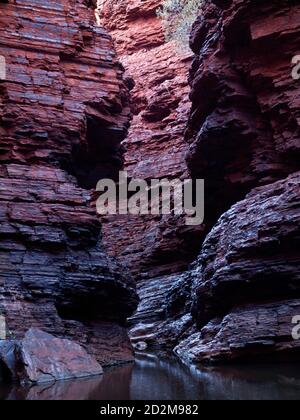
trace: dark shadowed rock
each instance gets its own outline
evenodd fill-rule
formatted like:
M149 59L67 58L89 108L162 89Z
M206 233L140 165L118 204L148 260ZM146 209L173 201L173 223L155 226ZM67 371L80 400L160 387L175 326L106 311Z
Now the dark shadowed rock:
M300 97L300 85L291 75L293 57L299 53L300 7L296 2L264 0L259 2L234 0L229 2L208 0L203 3L201 15L194 25L192 33L191 42L195 57L190 76L192 108L186 134L189 145L187 160L190 171L194 177L204 178L206 182L206 224L212 227L220 216L255 187L269 184L283 178L299 169L300 133L299 121Z
M190 272L193 284L188 302L192 300L192 313L195 325L184 333L176 352L181 358L194 363L265 359L290 360L300 357L300 343L292 338L292 319L299 311L300 287L299 176L300 126L300 83L292 77L292 58L299 53L300 15L299 2L265 0L260 2L231 0L226 2L208 0L203 3L201 13L194 25L191 38L191 45L195 55L190 75L192 108L186 132L186 139L188 143L187 164L193 177L206 179L205 207L206 238L199 257ZM181 306L181 294L186 290L185 286L171 291L168 308Z
M0 340L0 370L2 378L6 381L14 382L18 380L17 369L17 351L20 344L18 341L10 340Z
M300 314L300 173L298 172L284 180L255 190L243 201L238 203L223 215L204 243L202 251L193 271L193 314L199 330L176 347L176 353L182 358L194 362L230 361L240 359L260 358L291 360L300 358L300 340L295 340L292 335L294 317Z
M213 319L199 332L195 332L181 342L175 349L175 353L184 361L193 364L208 364L257 361L265 362L300 361L300 340L293 340L292 333L293 326L292 321L294 316L300 316L300 298L272 303L254 303L247 305L238 305L225 316Z

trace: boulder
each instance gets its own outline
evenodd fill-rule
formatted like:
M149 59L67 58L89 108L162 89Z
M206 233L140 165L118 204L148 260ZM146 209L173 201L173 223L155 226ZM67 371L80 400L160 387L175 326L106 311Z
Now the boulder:
M72 341L57 338L36 328L31 328L26 334L23 340L19 342L13 341L4 342L0 347L0 359L6 370L10 372L11 379L17 379L22 383L29 383L39 384L70 379L82 378L99 375L103 374L103 369L94 358L87 353L84 348Z

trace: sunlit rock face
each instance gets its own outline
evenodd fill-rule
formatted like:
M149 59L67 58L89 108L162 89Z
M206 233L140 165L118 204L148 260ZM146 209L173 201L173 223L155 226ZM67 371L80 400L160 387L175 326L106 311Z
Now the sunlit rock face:
M96 26L92 1L39 1L20 0L0 4L0 51L7 61L7 79L0 82L0 179L0 312L5 316L10 336L19 339L33 325L56 336L69 338L80 343L104 365L132 359L132 350L124 326L127 318L136 307L137 298L130 275L107 256L101 246L101 228L95 210L90 204L90 191L101 177L114 177L123 164L120 143L126 135L130 117L128 102L128 91L122 80L122 69L118 63L111 39L102 28Z
M124 144L126 151L124 157L124 167L130 177L139 178L146 180L168 178L169 180L188 177L185 155L188 145L184 139L184 133L190 108L188 78L188 73L192 58L192 53L187 46L183 47L172 42L166 42L161 20L157 17L157 8L162 4L161 0L138 1L124 0L116 2L104 0L100 2L99 12L101 21L112 36L121 61L126 71L128 85L131 89L133 118L129 132ZM200 248L202 228L186 226L184 218L171 216L120 216L110 217L103 221L104 244L110 255L129 266L138 283L138 291L141 298L141 303L132 321L135 325L132 335L133 341L144 340L151 346L160 345L157 335L165 321L165 313L164 308L169 290L196 257Z
M299 53L300 25L300 6L295 2L208 1L193 28L192 45L195 55L190 78L192 89L192 108L186 138L189 143L188 166L194 177L206 178L206 221L213 225L216 219L224 213L207 237L189 278L192 283L191 294L187 301L190 305L195 325L176 349L176 354L192 363L206 363L239 360L292 360L300 358L300 341L295 339L293 318L299 314L300 301L299 202L299 160L300 140L299 119L300 83L292 78L292 58Z
M190 107L189 97L188 72L191 64L192 54L188 47L179 46L172 42L166 42L161 20L157 17L157 8L162 4L161 0L140 1L122 0L116 2L101 0L99 10L101 21L112 36L121 61L126 71L127 80L131 88L133 117L128 136L123 144L126 149L124 166L130 177L146 179L163 178L173 179L187 176L187 168L185 157L188 145L183 138ZM181 218L167 217L123 217L117 218L109 218L104 224L104 243L110 254L127 263L138 280L157 279L171 273L181 272L195 258L200 247L200 241L195 230L187 227Z

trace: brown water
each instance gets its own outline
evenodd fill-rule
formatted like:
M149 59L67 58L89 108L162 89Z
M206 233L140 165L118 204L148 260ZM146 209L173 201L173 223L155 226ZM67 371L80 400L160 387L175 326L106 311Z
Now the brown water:
M135 364L127 365L106 370L104 376L85 380L61 382L51 385L38 386L27 388L0 385L0 400L157 400L263 400L300 400L300 365L267 365L202 369L191 368L184 365L175 359L163 359L151 354L139 354Z

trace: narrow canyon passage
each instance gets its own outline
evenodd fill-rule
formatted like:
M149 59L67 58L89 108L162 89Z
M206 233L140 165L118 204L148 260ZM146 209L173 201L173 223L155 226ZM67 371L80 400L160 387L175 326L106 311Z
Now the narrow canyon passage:
M123 368L125 387L120 390L126 398L139 394L143 377L150 389L158 380L167 395L185 396L190 390L205 398L223 394L229 381L249 388L249 371L207 371L204 365L267 362L298 362L300 358L300 126L300 2L264 0L260 2L232 0L179 1L167 12L187 17L183 4L194 7L195 23L185 31L190 38L190 48L167 38L165 24L157 10L165 0L0 0L0 65L6 67L0 71L0 331L0 365L11 379L36 384L50 377L59 380L102 374L102 367L137 362ZM184 216L165 215L139 216L101 216L96 212L97 183L104 179L117 180L120 170L125 170L131 179L205 180L205 221L200 226L188 226ZM295 395L275 376L265 370L272 396L284 389L287 395ZM103 397L104 390L99 377L87 387L86 400L95 390ZM38 366L27 364L22 354L35 354L36 349L43 349L41 358L34 359ZM116 375L108 373L103 379L103 384L117 383ZM262 388L261 375L256 371L254 393ZM298 375L284 369L288 381L298 382ZM157 353L174 354L175 361L157 357ZM169 388L168 383L175 377L182 386ZM147 348L149 353L135 355L134 348ZM15 398L20 388L9 388L8 394ZM11 354L22 358L11 366ZM205 395L212 381L215 391ZM15 367L22 365L21 374Z
M148 1L137 4L131 1L114 2L102 0L99 5L100 24L104 25L112 37L120 60L126 71L125 77L131 89L131 97L133 116L127 137L123 144L125 149L124 160L124 169L131 178L148 180L165 178L169 180L189 178L186 160L188 145L184 137L191 105L189 98L190 91L188 76L192 62L193 54L187 43L182 44L172 40L166 41L162 20L158 16L157 9L162 4L162 0ZM202 226L189 227L185 225L183 217L167 216L112 216L102 219L104 245L108 253L129 269L136 280L141 303L131 322L141 324L132 334L134 341L150 340L152 345L159 340L156 336L164 316L163 312L168 292L185 272L200 250Z
M141 302L131 321L133 325L130 334L133 342L146 342L151 348L172 349L181 342L175 351L184 361L195 362L271 357L286 359L298 357L299 343L291 338L292 321L300 309L299 278L299 235L299 188L299 86L291 76L290 66L299 41L299 6L295 4L265 2L257 9L247 1L241 4L232 0L223 5L215 1L204 1L191 34L192 53L165 39L162 22L156 11L163 1L131 2L125 0L115 3L102 0L99 9L100 20L112 37L119 57L125 69L128 85L131 89L133 119L125 143L125 168L131 177L142 179L188 177L204 179L206 184L205 201L205 223L197 228L186 227L181 217L140 217L128 216L108 217L103 220L104 245L108 252L129 268L137 282Z

